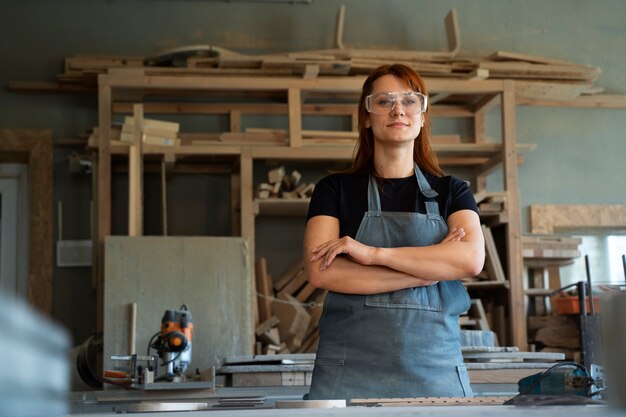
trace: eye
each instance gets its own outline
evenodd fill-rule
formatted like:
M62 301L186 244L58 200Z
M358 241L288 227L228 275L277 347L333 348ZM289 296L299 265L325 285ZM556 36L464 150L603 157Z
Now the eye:
M405 106L414 106L417 104L417 100L413 98L406 98L402 100L402 105Z
M375 104L375 105L385 107L391 107L394 101L390 99L386 98L382 97L384 98L380 98L376 99Z

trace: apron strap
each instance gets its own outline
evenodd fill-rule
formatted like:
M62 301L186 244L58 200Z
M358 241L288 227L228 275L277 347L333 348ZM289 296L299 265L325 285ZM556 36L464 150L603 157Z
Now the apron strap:
M414 169L419 189L425 201L426 213L428 219L440 219L439 206L435 198L439 194L431 188L430 185L416 163L414 163ZM370 215L380 215L381 211L380 197L377 184L373 176L370 174L368 185L368 211Z
M414 163L414 169L418 184L419 189L425 200L426 213L428 219L436 219L440 218L439 207L438 203L435 199L439 194L431 188L430 185L416 163Z
M381 206L379 194L378 187L374 178L372 175L369 175L368 192L368 212L371 214L380 215L381 211Z

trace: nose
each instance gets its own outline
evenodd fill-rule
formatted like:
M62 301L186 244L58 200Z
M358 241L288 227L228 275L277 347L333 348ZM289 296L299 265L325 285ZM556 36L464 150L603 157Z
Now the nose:
M390 112L392 116L401 116L405 115L405 112L403 107L400 102L394 102L394 104Z

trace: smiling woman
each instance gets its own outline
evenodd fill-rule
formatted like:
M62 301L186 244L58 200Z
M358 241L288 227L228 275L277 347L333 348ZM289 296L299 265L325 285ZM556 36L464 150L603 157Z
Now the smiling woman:
M470 306L468 294L459 280L479 273L484 263L484 243L475 201L465 182L457 178L444 175L430 146L430 126L425 85L417 73L403 65L385 65L375 70L364 83L359 104L359 127L358 150L351 170L323 178L316 187L310 204L304 239L305 272L312 286L329 290L319 324L320 338L309 399L330 399L439 396L472 396L469 380L461 355L458 316Z

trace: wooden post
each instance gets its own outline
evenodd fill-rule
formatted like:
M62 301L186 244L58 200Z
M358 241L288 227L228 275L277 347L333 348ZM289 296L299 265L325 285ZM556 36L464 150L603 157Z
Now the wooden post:
M511 339L513 345L517 346L521 350L527 350L527 331L524 301L521 237L520 233L521 225L521 219L519 203L519 193L517 175L516 127L515 112L515 86L513 81L504 81L504 89L502 95L502 136L504 157L503 166L504 187L508 194L508 202L509 218L506 227L507 240L508 276L510 284L509 297Z
M301 90L298 88L289 88L288 91L289 119L289 138L291 147L302 147L302 128L301 95Z
M241 130L241 111L235 110L231 110L229 114L230 124L230 131L233 132L240 132Z
M253 165L252 150L248 147L242 147L240 159L240 202L241 210L240 212L241 236L248 239L248 243L250 250L250 256L251 264L254 265L255 261L255 249L254 245L255 241L255 219L253 209ZM256 294L257 293L254 267L251 272L252 278L251 286L253 295L252 300L255 323L258 323L258 306Z
M104 239L111 234L111 155L110 151L111 129L111 110L112 92L108 75L102 74L98 76L99 92L98 100L99 114L99 123L98 172L97 213L98 225L95 236L98 255L94 260L92 268L97 277L97 330L101 333L104 329Z
M134 133L134 142L129 146L128 167L129 165L128 176L128 236L141 236L143 229L143 198L142 175L143 174L142 163L143 158L142 151L143 119L143 106L140 104L135 104L133 108L135 132Z

